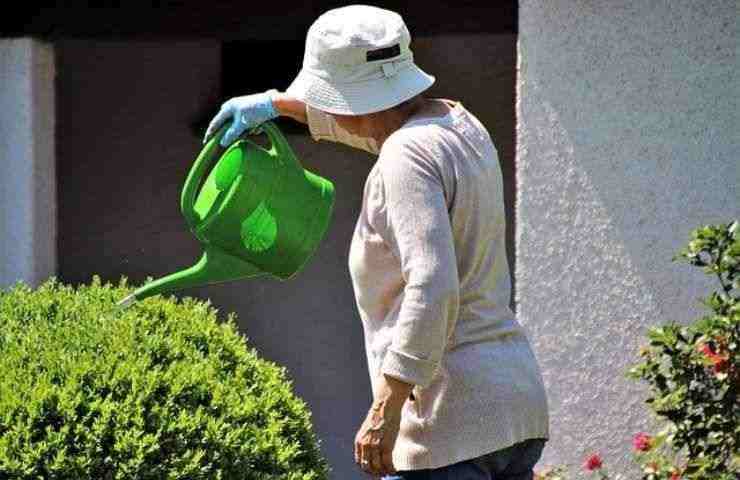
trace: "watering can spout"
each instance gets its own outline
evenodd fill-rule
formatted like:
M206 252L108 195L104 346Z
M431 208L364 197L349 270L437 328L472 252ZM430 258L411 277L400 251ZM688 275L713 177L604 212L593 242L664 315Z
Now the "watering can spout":
M126 308L135 301L159 294L167 293L193 287L251 277L255 277L266 274L260 268L238 257L229 254L216 246L208 245L198 263L186 269L176 272L153 281L141 287L117 303L117 307Z

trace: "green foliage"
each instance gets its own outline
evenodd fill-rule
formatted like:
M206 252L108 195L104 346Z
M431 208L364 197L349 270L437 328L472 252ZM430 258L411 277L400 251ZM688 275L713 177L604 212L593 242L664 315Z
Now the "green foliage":
M740 404L737 399L740 386L740 370L738 348L740 341L740 304L737 299L740 286L740 235L738 223L705 226L692 231L689 245L671 260L684 260L716 278L721 288L701 301L711 311L688 327L673 323L650 328L648 332L649 344L641 349L642 362L635 365L627 372L627 377L647 381L650 388L650 396L646 401L657 416L666 422L666 429L655 437L652 451L640 453L644 464L651 462L653 467L670 464L657 454L657 447L665 445L673 456L683 454L687 459L681 478L700 480L736 479L740 470ZM660 468L652 468L658 472L652 478L660 478Z
M6 291L0 290L0 479L178 479L325 480L330 470L320 453L305 403L293 395L285 369L262 359L237 331L233 312L224 322L218 322L210 302L155 296L118 311L114 303L132 292L124 276L118 286L103 285L95 275L92 284L73 289L52 278L35 290L21 283Z

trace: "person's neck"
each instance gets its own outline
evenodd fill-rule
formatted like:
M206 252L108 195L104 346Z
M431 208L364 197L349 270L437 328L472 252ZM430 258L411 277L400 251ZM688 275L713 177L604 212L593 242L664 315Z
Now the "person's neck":
M426 106L430 100L423 97L419 97L412 103L403 109L394 109L384 112L383 116L377 119L381 130L376 138L380 147L390 135L403 126L407 122L409 118L416 114Z

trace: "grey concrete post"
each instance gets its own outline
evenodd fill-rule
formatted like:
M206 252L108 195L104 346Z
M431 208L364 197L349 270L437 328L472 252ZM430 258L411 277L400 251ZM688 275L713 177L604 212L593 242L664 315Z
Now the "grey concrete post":
M32 39L0 39L0 288L9 286L20 280L35 287L56 272L56 186L54 142L55 111L54 104L54 58L52 46Z

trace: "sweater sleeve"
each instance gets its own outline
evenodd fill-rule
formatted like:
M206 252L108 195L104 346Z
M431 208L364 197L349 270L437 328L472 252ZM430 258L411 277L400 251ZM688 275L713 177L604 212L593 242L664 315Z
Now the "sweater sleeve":
M381 235L400 261L405 284L398 318L394 328L392 344L388 348L382 362L381 372L405 382L427 387L433 379L457 320L459 305L459 280L451 225L448 211L442 174L431 158L432 151L418 143L408 143L389 138L384 145L378 163L377 181L384 200L386 227Z

